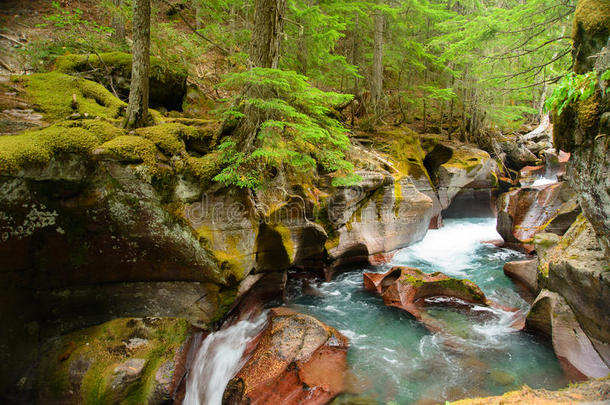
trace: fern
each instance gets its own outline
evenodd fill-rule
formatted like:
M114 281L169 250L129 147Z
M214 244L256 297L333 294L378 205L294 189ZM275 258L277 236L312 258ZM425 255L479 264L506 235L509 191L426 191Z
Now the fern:
M240 148L238 140L231 138L226 139L219 147L224 168L214 179L219 182L244 188L258 188L264 185L272 172L280 169L296 175L312 175L317 171L335 174L333 185L340 186L350 185L360 180L353 173L354 166L345 159L344 153L350 144L346 129L337 121L329 116L332 107L349 101L353 96L319 90L308 83L306 77L293 71L286 71L275 69L255 68L247 71L227 75L221 87L232 89L247 89L248 96L238 96L234 98L231 107L222 112L225 119L251 119L248 114L255 116L258 123L254 149L246 155Z
M582 100L586 100L595 93L597 84L597 72L594 70L583 75L579 75L572 73L565 76L559 83L549 98L545 101L545 111L556 111L559 116L567 106L574 101Z

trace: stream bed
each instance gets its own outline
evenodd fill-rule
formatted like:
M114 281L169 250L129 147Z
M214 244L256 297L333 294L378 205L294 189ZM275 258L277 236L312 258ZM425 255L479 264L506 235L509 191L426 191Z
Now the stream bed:
M515 331L510 328L514 314L496 309L475 307L474 311L489 312L489 316L471 317L450 307L440 306L428 310L429 314L441 319L449 325L459 344L453 347L443 344L443 336L429 332L408 314L397 309L384 306L381 298L363 289L363 272L385 272L393 265L406 265L420 268L425 272L441 271L450 276L469 279L478 284L488 297L501 304L527 311L529 306L517 294L517 288L502 271L505 261L518 260L525 257L520 253L482 242L500 238L495 229L495 218L447 219L442 229L429 231L424 240L397 253L389 265L357 269L338 275L333 281L306 288L309 295L294 294L289 306L297 311L311 315L336 328L350 339L351 345L348 354L350 367L349 390L375 399L382 404L402 405L436 403L468 397L501 394L525 384L533 388L555 389L566 385L562 371L551 347L528 333Z

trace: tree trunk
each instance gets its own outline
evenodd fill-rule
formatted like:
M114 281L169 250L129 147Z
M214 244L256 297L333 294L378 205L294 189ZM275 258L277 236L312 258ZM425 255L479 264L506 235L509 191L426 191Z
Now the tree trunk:
M111 37L116 41L120 42L124 41L126 35L125 28L125 20L121 8L122 4L122 0L112 0L114 7L112 13L112 17L111 26L114 31Z
M281 41L283 33L284 19L286 8L286 0L255 0L254 23L250 61L254 67L273 68L277 68L279 63Z
M374 14L374 36L373 59L373 64L371 86L371 100L376 109L379 102L381 100L383 88L383 51L384 41L383 37L384 31L384 16L380 10L376 10ZM377 1L379 5L381 2Z
M149 100L149 81L150 59L150 12L151 14L150 0L134 0L133 19L133 45L132 70L130 87L129 102L124 126L127 128L134 128L146 126L149 120L148 106Z
M195 9L195 22L196 30L200 30L203 28L202 25L202 16L200 0L194 0L193 5Z
M286 0L255 0L254 24L250 62L254 67L271 68L277 69L279 61L281 40L283 36L284 18L286 7ZM240 121L234 132L239 140L238 149L246 154L254 148L258 131L260 127L262 116L259 108L249 104L244 107L244 116ZM254 86L245 93L250 97L264 99L274 97L268 92Z
M448 140L452 140L453 123L454 107L454 100L453 97L450 101L449 121L448 124Z
M426 133L427 131L427 102L426 95L424 95L423 100L423 132ZM424 77L424 84L427 84L428 76L428 70L427 66L425 66Z

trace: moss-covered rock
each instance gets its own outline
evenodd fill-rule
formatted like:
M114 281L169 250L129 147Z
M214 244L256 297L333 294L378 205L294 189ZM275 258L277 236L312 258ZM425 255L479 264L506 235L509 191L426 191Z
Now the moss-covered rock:
M122 134L123 132L108 122L101 120L81 120L77 121L66 121L46 128L31 130L19 134L0 137L0 175L15 175L26 169L48 165L53 158L65 154L78 154L87 156L99 145L106 140Z
M384 274L372 273L364 273L364 283L365 289L377 292L383 298L386 305L402 309L410 313L420 320L422 309L425 305L422 299L434 297L453 297L468 302L486 306L490 304L482 291L476 284L469 280L456 279L439 272L428 274L416 268L404 267L394 267Z
M580 0L576 8L573 26L572 35L574 43L573 51L574 67L574 71L579 74L585 73L591 70L595 63L595 59L589 57L596 53L604 46L605 46L610 35L610 4L604 0Z
M48 121L54 122L65 118L76 113L93 117L97 116L111 120L119 118L126 107L125 103L115 97L100 84L81 78L55 72L19 76L15 76L11 79L24 86L27 98L42 112Z
M610 96L606 91L606 84L598 77L596 93L585 100L572 101L564 110L560 116L555 116L553 138L556 147L573 153L566 177L578 195L580 205L604 246L607 257L610 257L610 181L610 156L608 152L610 128L607 123L610 116ZM604 0L583 0L578 2L574 18L573 45L574 71L579 74L584 74L595 69L599 76L610 68L610 47L608 40L610 33L610 4Z
M193 333L185 320L167 318L121 318L93 327L68 334L51 343L44 353L40 369L41 383L37 390L37 403L51 404L68 403L99 404L159 404L171 401L186 371L185 364L192 339Z
M55 63L55 71L68 74L77 73L84 73L89 76L95 81L101 83L110 90L114 87L120 97L125 100L128 98L132 64L132 56L126 53L117 52L83 55L66 55L58 58ZM150 105L155 108L163 107L169 110L181 111L186 91L186 82L187 76L186 72L176 67L170 67L159 59L151 56L150 77Z
M500 396L465 399L450 403L450 405L519 405L526 404L547 405L585 403L589 402L594 403L606 398L606 394L610 389L610 379L605 378L578 384L571 384L570 386L558 391L550 391L543 389L535 389L525 386L517 391L512 391Z

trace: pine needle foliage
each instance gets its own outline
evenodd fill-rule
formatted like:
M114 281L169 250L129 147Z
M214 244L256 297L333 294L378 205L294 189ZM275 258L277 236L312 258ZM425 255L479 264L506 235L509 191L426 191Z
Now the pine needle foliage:
M226 138L219 147L224 168L214 179L225 184L246 188L261 188L273 174L282 171L290 175L303 176L312 175L317 171L334 174L333 186L350 185L360 179L353 174L353 165L345 159L344 153L350 144L346 129L336 120L330 116L333 107L348 102L353 96L319 90L309 84L306 77L295 72L264 68L254 68L247 71L227 75L221 86L230 89L246 89L245 93L235 97L230 108L223 112L225 120L254 120L256 134L253 145L245 145L238 135Z

